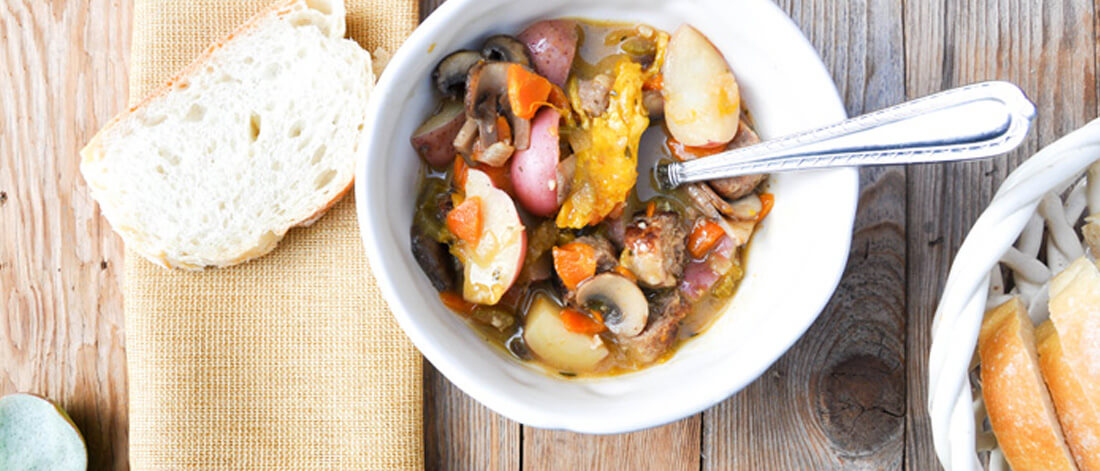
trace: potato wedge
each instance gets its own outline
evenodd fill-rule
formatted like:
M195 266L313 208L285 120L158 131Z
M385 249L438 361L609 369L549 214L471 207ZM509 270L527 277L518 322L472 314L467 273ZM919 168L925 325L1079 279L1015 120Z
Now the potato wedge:
M599 336L576 333L567 330L560 318L561 308L544 295L538 295L527 312L524 333L524 340L531 351L546 363L567 372L579 373L593 370L609 353Z
M663 68L663 89L665 121L670 132L676 140L686 146L701 147L712 147L724 145L733 139L737 132L740 115L740 96L738 84L726 60L710 41L694 28L684 24L674 32L669 42L667 55Z

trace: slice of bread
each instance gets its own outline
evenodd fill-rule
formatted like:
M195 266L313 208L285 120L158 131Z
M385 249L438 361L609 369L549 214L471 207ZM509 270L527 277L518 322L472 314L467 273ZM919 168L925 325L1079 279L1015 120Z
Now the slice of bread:
M982 393L994 434L1006 459L1014 471L1042 471L1077 470L1075 462L1067 446L1050 397L1040 373L1033 326L1020 299L1015 297L986 313L979 336L979 352L981 364Z
M357 153L363 151L367 102L374 81L370 55L352 40L344 39L345 15L343 0L290 0L278 2L253 17L136 106L114 118L82 149L81 171L102 211L129 248L163 266L196 270L237 264L270 252L291 227L313 223L351 187Z
M1040 329L1039 346L1046 380L1051 390L1071 448L1077 457L1080 469L1100 471L1100 272L1094 263L1083 257L1074 262L1051 281L1049 306L1051 321Z
M1080 469L1084 471L1100 471L1100 411L1095 403L1091 403L1086 395L1084 385L1070 367L1066 360L1059 336L1052 322L1048 320L1039 326L1036 330L1041 371L1051 394L1055 408L1067 442Z

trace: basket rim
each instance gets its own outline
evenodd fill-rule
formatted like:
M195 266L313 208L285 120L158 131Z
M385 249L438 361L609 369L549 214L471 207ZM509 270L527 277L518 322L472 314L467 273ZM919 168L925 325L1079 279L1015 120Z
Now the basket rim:
M929 353L927 403L936 454L946 471L981 469L974 446L975 432L968 368L974 351L987 297L990 271L1023 231L1028 221L1036 212L1042 197L1074 176L1080 177L1091 163L1100 159L1100 119L1096 119L1045 147L1026 160L1005 179L987 208L977 219L954 258L935 313L931 330L932 341Z

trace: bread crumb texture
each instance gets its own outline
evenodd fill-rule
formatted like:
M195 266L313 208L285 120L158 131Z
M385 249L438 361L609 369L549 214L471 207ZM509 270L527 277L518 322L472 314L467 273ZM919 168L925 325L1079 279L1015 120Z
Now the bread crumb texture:
M98 133L82 152L81 171L102 211L129 247L162 266L190 269L236 264L269 253L290 228L316 219L348 190L352 182L356 157L362 146L367 103L374 79L369 54L353 41L343 38L345 28L342 2L296 0L255 17L132 110L120 116Z

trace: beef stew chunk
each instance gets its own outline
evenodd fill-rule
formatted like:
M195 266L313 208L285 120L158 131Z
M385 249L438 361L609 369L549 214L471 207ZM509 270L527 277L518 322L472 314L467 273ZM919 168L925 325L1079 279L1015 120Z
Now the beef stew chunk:
M637 277L640 284L650 288L666 288L675 286L683 270L685 261L685 241L687 230L678 214L671 211L661 211L649 216L643 213L636 216L631 224L626 227L624 234L624 247L620 260L623 266Z
M689 314L691 306L683 297L678 290L662 290L649 301L650 312L646 328L638 336L622 340L629 355L633 360L644 364L651 363L665 353L677 339L680 322Z

